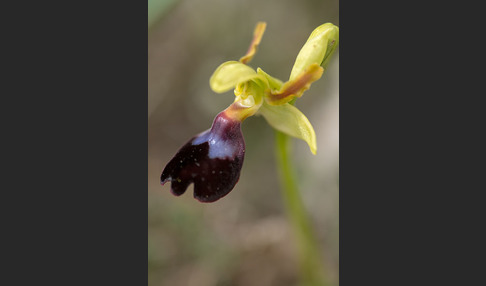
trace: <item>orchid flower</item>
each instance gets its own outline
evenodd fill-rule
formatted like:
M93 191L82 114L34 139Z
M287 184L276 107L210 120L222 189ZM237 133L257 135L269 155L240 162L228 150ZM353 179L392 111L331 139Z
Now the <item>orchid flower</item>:
M304 140L309 146L311 153L316 154L316 138L314 130L306 116L293 105L294 100L301 97L314 81L320 78L338 44L338 28L332 24L327 23L320 26L313 31L297 57L288 81L284 82L268 74L259 68L255 70L247 65L255 54L266 27L266 22L259 22L255 29L253 39L246 54L237 61L229 61L222 64L216 69L209 81L211 89L218 94L234 89L235 99L231 105L216 116L210 129L194 137L182 147L164 169L161 176L161 185L171 180L171 192L177 196L182 195L190 184L194 182L194 197L201 202L213 202L227 195L235 186L239 178L244 159L245 145L241 130L241 123L247 118L256 114L262 115L272 127L290 136Z

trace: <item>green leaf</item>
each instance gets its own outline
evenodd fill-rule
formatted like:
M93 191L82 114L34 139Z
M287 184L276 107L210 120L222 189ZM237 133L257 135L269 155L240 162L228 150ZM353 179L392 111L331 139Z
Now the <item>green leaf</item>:
M274 106L265 103L264 102L259 111L272 127L290 136L304 140L308 144L311 151L315 156L316 152L316 137L315 132L311 124L305 115L294 106L287 103L282 105Z

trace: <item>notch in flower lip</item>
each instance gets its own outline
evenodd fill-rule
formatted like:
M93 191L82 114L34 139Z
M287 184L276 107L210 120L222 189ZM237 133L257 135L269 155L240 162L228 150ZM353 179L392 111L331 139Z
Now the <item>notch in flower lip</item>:
M271 76L259 68L255 70L246 64L252 59L256 52L266 26L265 22L259 22L255 29L253 39L247 52L239 61L229 61L222 64L216 69L209 81L211 89L218 94L234 89L235 100L229 107L216 116L210 129L194 137L183 146L166 166L161 175L161 185L171 181L171 192L177 196L183 195L190 184L194 182L194 197L201 202L214 202L227 195L235 186L238 181L243 163L245 151L245 144L241 131L241 122L251 115L261 114L272 127L290 136L304 140L309 146L312 153L316 155L316 137L313 127L303 113L294 106L292 100L301 96L310 87L311 83L319 79L330 56L336 48L338 37L338 28L326 24L319 26L311 35L299 54L293 67L289 81L285 82Z
M214 202L227 195L235 186L239 179L244 159L245 145L241 129L241 122L258 111L263 102L264 90L268 84L265 77L259 74L245 64L252 59L265 29L266 23L259 23L255 29L254 38L245 56L239 61L229 61L219 66L217 70L210 79L210 85L215 92L222 93L234 88L235 100L230 106L216 116L210 129L194 137L183 146L166 166L161 175L161 185L171 181L171 193L179 197L185 192L190 184L194 182L194 198L204 203Z
M190 184L194 182L194 198L201 202L206 203L214 202L227 195L235 186L239 179L241 170L243 164L245 151L245 144L241 130L241 121L234 118L225 110L216 116L210 129L192 138L180 149L169 163L165 167L161 175L161 185L171 181L171 193L177 196L183 195Z

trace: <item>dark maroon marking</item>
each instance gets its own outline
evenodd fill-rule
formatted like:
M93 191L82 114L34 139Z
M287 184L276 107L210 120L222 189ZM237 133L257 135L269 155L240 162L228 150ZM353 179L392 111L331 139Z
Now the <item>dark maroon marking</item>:
M164 169L161 175L161 185L171 180L171 191L174 195L179 196L183 194L191 183L194 183L194 197L201 202L213 202L227 195L234 187L238 181L244 158L245 146L241 130L241 125L239 121L235 121L227 118L224 113L220 113L215 119L211 129L193 138L182 147ZM209 154L212 148L217 148L232 150L234 151L224 156L210 158ZM199 144L193 145L194 142Z

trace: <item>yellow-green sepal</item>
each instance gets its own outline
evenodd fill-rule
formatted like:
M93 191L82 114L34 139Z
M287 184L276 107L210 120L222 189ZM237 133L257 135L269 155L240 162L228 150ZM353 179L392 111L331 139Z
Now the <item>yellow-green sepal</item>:
M339 43L339 28L335 25L334 28L329 40L328 40L326 52L324 56L324 58L321 64L321 66L325 69L326 69L332 56L337 48Z
M260 79L264 81L266 80L262 76L257 74L254 69L240 62L236 61L229 61L222 64L217 68L213 74L210 79L210 86L213 91L217 93L222 93L230 90L235 88L239 83L245 82L251 80Z
M260 68L257 68L257 74L261 75L264 77L265 77L272 92L280 90L283 84L283 83L281 80L271 76Z
M292 69L289 80L293 80L300 74L307 69L308 66L312 64L317 64L326 68L330 58L337 46L339 39L339 28L331 23L326 23L316 28L311 34L299 53Z
M311 151L315 156L317 148L315 132L311 124L305 115L294 106L287 103L285 104L276 106L270 105L264 102L260 108L259 112L273 128L286 134L293 137L304 140L308 145Z

